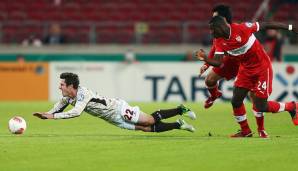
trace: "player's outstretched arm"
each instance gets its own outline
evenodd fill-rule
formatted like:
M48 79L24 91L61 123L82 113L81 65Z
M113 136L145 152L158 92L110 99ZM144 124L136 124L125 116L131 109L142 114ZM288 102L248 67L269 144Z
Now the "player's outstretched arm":
M259 25L260 29L258 30L271 29L280 29L292 31L297 34L298 34L298 30L296 26L295 28L292 24L286 24L278 22L263 22L259 23Z
M53 114L49 114L44 112L37 112L33 113L33 116L35 116L41 119L54 119L54 115Z

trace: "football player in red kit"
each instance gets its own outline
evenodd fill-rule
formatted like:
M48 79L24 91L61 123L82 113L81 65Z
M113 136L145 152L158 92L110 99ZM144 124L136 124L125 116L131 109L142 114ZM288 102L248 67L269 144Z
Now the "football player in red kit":
M220 16L215 16L209 23L211 32L215 39L215 52L214 58L208 58L203 50L201 50L197 53L197 57L202 60L213 66L221 66L225 56L227 53L229 58L234 58L240 61L240 67L234 85L232 104L235 118L240 125L241 130L235 134L231 135L231 137L251 137L252 133L247 121L245 108L243 102L249 91L253 94L253 105L257 112L270 112L275 113L284 111L288 111L292 118L294 125L298 125L298 120L297 116L298 112L298 102L290 102L284 103L273 101L267 101L268 98L272 91L272 80L273 76L271 63L269 58L262 46L256 38L253 33L258 31L261 29L283 29L297 32L291 24L287 25L281 23L271 22L261 23L255 22L256 23L228 24L224 18Z
M207 75L205 80L205 84L210 95L205 102L205 103L204 107L207 108L211 107L216 99L222 96L222 93L219 91L218 86L218 81L224 78L224 79L229 80L236 77L240 65L238 60L236 60L229 58L224 58L223 64L219 67L212 67L212 70L209 71ZM226 5L221 4L216 6L212 9L212 15L215 16L220 16L224 17L226 21L230 24L232 23L232 13L230 7ZM209 64L205 63L200 69L200 76L209 68ZM212 58L214 56L215 48L214 44L213 44L210 50L208 57Z
M226 57L228 58L224 58L223 63L220 67L212 67L212 70L209 71L206 77L205 82L207 88L210 94L210 95L205 102L205 103L204 107L207 108L211 107L216 99L222 96L222 94L219 90L218 87L218 81L222 79L230 80L231 79L236 77L237 76L240 63L238 59L230 58ZM220 16L224 17L227 22L227 23L231 24L232 22L232 13L230 7L226 5L221 4L216 6L212 9L213 15L214 16ZM262 112L256 112L256 108L253 108L253 112L256 120L258 132L260 137L263 138L267 138L268 136L267 132L265 131L264 122L264 116ZM200 75L202 75L209 67L209 65L210 64L206 63L201 67L200 71ZM213 58L215 51L215 44L213 44L210 51L208 56L209 58Z

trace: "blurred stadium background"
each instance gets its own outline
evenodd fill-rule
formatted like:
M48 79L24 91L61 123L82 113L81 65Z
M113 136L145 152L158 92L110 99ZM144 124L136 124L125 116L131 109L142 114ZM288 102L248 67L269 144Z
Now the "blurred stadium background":
M296 0L263 0L249 0L241 2L234 0L213 1L205 0L149 0L35 0L1 0L0 5L0 42L1 80L2 84L1 93L10 92L18 82L23 82L24 86L13 95L7 94L2 96L0 100L55 100L58 96L56 92L56 77L63 71L80 72L84 85L90 85L91 80L95 80L97 84L91 84L91 88L110 96L121 97L130 101L166 101L175 100L192 101L204 99L206 95L194 94L197 90L203 88L203 79L195 78L201 64L191 57L193 51L202 48L206 49L210 48L211 38L208 29L208 21L211 15L211 9L217 4L223 3L231 6L235 22L256 20L260 21L271 20L294 24L298 23L298 16L296 12L298 5ZM294 62L291 66L279 63L284 69L279 70L292 77L280 76L281 86L288 85L288 80L293 78L295 86L295 71L297 67L294 61L298 61L297 36L290 32L285 31L276 34L282 43L281 57L283 62ZM172 98L157 97L161 93L177 96ZM267 33L261 33L257 36L265 42ZM14 64L11 62L26 63L22 65ZM33 85L38 81L42 86ZM163 62L161 65L154 63L149 62ZM32 75L24 78L22 74ZM126 78L128 84L122 84ZM151 90L145 92L141 89ZM152 98L140 98L146 96ZM135 91L136 87L141 90ZM153 86L157 86L156 91Z
M268 125L272 141L264 141L257 139L246 141L235 141L228 139L226 135L233 132L237 126L230 113L231 109L229 104L219 104L209 111L203 110L203 102L208 95L204 83L204 77L197 77L201 63L192 58L192 52L201 48L208 50L212 39L209 35L208 24L212 8L217 4L226 4L231 6L234 22L251 21L278 21L298 26L297 0L176 0L0 0L0 150L0 170L62 170L80 170L84 167L88 170L106 169L111 170L134 170L142 168L146 170L274 170L295 170L296 154L293 150L297 147L297 132L291 127L289 118L285 115L269 117ZM58 88L58 77L61 72L76 72L81 78L81 84L109 97L119 97L141 106L144 111L149 113L159 108L167 108L186 101L200 116L198 122L192 123L200 130L194 134L175 132L156 135L123 131L96 119L84 116L77 120L53 122L43 122L31 116L31 112L48 110L60 96ZM286 31L274 32L274 44L266 31L256 35L264 44L265 48L273 53L272 46L279 42L281 49L277 48L281 58L273 61L274 71L274 91L270 99L283 101L298 100L298 36ZM16 138L8 133L6 126L8 119L16 114L23 116L29 124L27 132L21 137ZM220 101L229 102L232 95L233 82L221 81L220 87L224 94ZM251 153L257 146L267 152L260 150L256 153ZM249 155L239 157L242 150ZM195 162L189 166L189 157ZM118 165L111 161L118 159ZM253 115L249 114L252 120ZM23 148L25 143L27 148Z
M132 44L195 44L202 43L209 31L207 25L210 18L210 11L215 4L224 3L231 6L234 14L234 21L251 21L254 17L263 20L266 15L266 10L258 15L256 13L263 0L251 0L240 2L233 0L225 0L221 1L211 0L187 0L183 1L179 0L153 0L149 1L143 0L34 0L2 0L0 3L1 39L1 43L6 44L21 44L23 40L33 35L42 40L49 32L48 27L53 23L61 24L61 28L67 39L66 43L73 44ZM271 18L276 21L289 22L297 22L298 16L295 12L297 5L295 0L284 0L285 3L278 4L279 0L271 0L269 3L267 13L271 6L275 11ZM279 8L272 7L274 3L279 5Z

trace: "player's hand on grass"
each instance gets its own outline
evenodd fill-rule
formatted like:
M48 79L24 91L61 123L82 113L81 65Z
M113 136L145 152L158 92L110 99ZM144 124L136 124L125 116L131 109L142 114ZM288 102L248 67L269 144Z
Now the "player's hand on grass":
M201 61L205 61L205 60L207 57L205 51L202 49L198 50L200 51L196 51L195 50L194 55L197 59Z
M32 116L35 116L41 119L53 119L53 117L54 119L53 114L49 114L42 112L37 112L32 114L34 115Z
M202 66L201 65L199 76L200 78L204 72L205 74L205 72L209 67L209 65L205 64Z

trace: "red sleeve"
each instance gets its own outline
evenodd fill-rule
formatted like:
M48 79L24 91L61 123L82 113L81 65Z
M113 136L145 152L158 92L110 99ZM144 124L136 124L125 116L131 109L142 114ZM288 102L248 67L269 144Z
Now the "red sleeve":
M213 43L209 53L208 58L213 58L215 53L215 46L213 41Z
M220 40L215 40L213 46L214 44L215 50L214 55L213 56L217 54L220 54L224 55L224 51L222 47L220 42L218 41Z
M246 23L241 23L240 26L241 28L248 31L252 33L259 31L259 23L257 22L252 23L250 22L244 22Z

